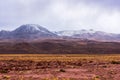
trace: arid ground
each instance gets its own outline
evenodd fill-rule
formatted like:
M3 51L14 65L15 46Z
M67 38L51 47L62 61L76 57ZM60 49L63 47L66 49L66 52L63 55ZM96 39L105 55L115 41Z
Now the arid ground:
M118 54L66 54L62 55L58 54L1 54L0 57L0 80L119 80L120 78L120 55Z

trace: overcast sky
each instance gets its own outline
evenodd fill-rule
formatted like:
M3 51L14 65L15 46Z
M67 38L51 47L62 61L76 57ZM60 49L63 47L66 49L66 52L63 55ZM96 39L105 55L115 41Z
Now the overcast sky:
M8 30L12 30L18 27L23 24L38 24L52 31L58 30L56 31L65 30L74 30L87 29L91 29L103 31L116 33L120 33L120 0L0 0L0 30L3 29Z

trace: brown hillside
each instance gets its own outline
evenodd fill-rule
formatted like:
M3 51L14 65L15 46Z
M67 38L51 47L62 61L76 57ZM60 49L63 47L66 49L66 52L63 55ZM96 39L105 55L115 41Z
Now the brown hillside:
M108 54L113 53L120 53L120 43L114 42L99 42L95 41L81 40L52 40L46 39L48 40L43 40L31 42L13 42L15 43L11 42L1 42L0 45L0 51L1 55L3 53L13 53L11 54L15 53L13 54L17 53L15 54L20 53L24 53L22 54L27 53L25 54L29 53L33 54L36 53L34 54L38 53L42 53L43 55L43 53L50 54L48 53L53 54L74 54L89 53L101 53L99 54L110 53Z

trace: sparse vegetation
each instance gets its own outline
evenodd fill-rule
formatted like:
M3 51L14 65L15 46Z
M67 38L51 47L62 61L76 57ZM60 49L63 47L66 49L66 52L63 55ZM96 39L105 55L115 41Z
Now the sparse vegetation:
M25 79L30 80L101 80L103 79L110 80L110 78L113 80L118 80L120 77L116 77L119 73L119 67L120 67L119 63L120 59L120 55L118 54L108 54L110 55L104 54L105 55L101 54L1 54L0 57L0 80L27 80ZM96 74L101 76L95 76ZM115 65L116 64L118 65ZM115 79L114 78L115 76Z
M10 80L10 76L4 75L3 77L2 75L2 80Z
M120 61L111 61L111 64L120 64Z
M65 69L61 69L58 71L62 72L66 72Z
M2 69L1 68L0 73L8 73L10 71L7 69Z
M100 80L100 77L98 76L96 76L92 79L95 80Z

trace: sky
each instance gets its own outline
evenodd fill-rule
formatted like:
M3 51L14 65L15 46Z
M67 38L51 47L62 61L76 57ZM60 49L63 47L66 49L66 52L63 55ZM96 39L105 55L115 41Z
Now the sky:
M0 30L4 29L5 30L13 30L20 26L24 24L38 24L52 31L71 30L76 30L87 29L87 30L91 29L108 32L113 33L120 33L120 0L0 0Z

